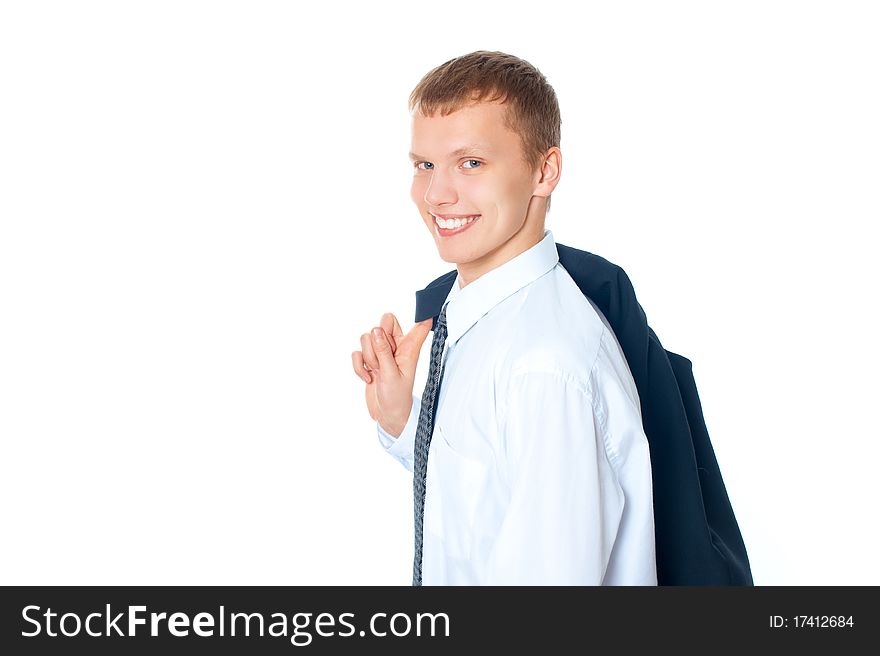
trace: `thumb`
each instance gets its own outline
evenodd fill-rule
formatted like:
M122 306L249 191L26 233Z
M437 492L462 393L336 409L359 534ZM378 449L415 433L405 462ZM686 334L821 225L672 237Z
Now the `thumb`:
M416 323L398 346L398 350L396 356L401 369L411 374L413 373L418 361L420 351L427 336L431 329L433 318L428 318L429 319Z

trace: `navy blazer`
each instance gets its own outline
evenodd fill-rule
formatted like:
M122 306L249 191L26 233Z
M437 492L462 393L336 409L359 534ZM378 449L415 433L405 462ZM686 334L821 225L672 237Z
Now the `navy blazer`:
M560 262L586 296L598 306L609 322L623 350L639 394L644 432L649 442L653 481L653 494L658 585L753 585L747 553L722 477L704 420L690 360L665 349L649 325L628 276L621 267L597 255L557 243ZM432 329L458 273L453 269L416 292L416 323L433 316Z

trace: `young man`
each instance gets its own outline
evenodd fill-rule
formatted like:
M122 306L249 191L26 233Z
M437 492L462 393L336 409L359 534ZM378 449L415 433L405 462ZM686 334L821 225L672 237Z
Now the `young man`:
M383 314L379 326L361 336L362 350L351 354L355 372L366 382L367 405L383 448L414 474L416 540L413 585L603 585L657 585L650 450L642 426L638 393L620 346L606 319L561 266L552 232L545 229L545 217L561 173L560 116L556 95L544 76L527 62L504 53L479 51L449 61L429 72L412 92L412 198L443 260L457 265L457 276L435 325L431 374L422 397L413 394L416 364L433 320L419 322L405 335L393 313Z

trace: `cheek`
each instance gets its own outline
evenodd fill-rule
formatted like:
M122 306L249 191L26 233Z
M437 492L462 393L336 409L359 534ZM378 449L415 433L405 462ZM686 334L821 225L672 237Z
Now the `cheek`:
M411 186L411 190L410 192L411 198L415 203L419 204L423 203L426 189L426 183L423 178L414 177Z
M505 182L503 193L506 198L520 202L524 196L531 196L526 192L529 188L530 184L529 178L521 176L510 176Z
M465 205L469 207L473 206L477 209L487 209L489 206L494 205L500 191L495 183L486 176L471 176L462 178L455 189Z

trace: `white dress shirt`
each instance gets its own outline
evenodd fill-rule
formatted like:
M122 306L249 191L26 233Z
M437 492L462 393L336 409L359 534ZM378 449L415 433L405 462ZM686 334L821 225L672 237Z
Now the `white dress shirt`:
M445 364L429 451L424 514L422 585L657 585L649 444L643 430L638 392L617 339L600 310L586 297L560 263L552 232L545 229L543 241L461 288L459 275L446 298L448 334L444 351ZM414 444L422 390L418 390L406 426L397 440L376 423L381 446L412 472Z

